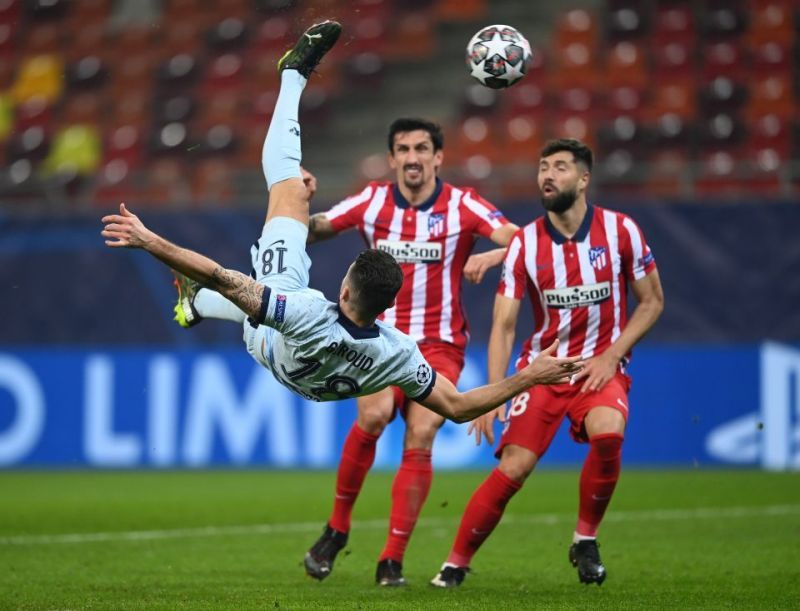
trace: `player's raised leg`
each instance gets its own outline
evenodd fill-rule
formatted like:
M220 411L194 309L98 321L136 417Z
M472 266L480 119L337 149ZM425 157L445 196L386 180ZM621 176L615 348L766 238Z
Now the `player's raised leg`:
M309 216L308 198L300 169L301 156L301 133L298 117L299 102L303 90L311 73L336 42L341 32L341 25L334 21L326 21L312 26L305 31L293 48L287 51L277 64L281 75L281 88L262 152L262 165L270 193L267 220L277 216L289 217L307 225Z

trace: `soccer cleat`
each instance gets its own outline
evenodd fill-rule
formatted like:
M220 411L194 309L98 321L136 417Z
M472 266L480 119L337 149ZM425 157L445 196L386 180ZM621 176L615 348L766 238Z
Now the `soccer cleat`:
M323 580L331 573L334 561L338 553L346 546L348 538L348 533L337 531L326 524L323 533L320 537L305 555L304 562L306 572L309 576L319 580Z
M468 567L459 567L452 564L445 563L437 574L429 583L433 586L443 588L452 588L460 586L464 580L469 569Z
M604 566L601 561L598 546L596 540L592 539L590 540L583 540L572 544L569 550L569 559L572 565L577 567L579 581L585 584L596 583L601 586L606 577L606 571Z
M195 297L201 286L199 283L178 272L173 270L175 278L173 283L177 290L178 294L177 302L173 309L175 313L173 320L177 321L180 326L184 328L189 328L199 323L202 319L195 308L193 304Z
M277 64L279 72L285 70L296 70L307 79L326 53L332 48L338 39L342 28L341 24L335 21L328 20L318 24L313 25L305 31L293 48L288 50L280 59Z
M406 581L402 574L402 563L388 558L380 561L377 566L375 581L378 585L391 587L406 586Z

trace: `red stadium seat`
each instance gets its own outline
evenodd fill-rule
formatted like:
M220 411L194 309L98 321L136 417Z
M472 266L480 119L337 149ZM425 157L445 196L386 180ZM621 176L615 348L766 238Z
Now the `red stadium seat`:
M16 49L18 34L18 28L6 23L0 23L0 57L8 58L12 58Z
M118 125L106 130L107 137L104 149L104 164L116 159L124 161L128 169L132 169L138 167L143 160L144 148L143 134L140 128L135 125L127 124L129 125Z
M431 57L436 47L436 37L433 29L434 25L425 12L413 12L398 15L394 21L384 52L388 59L423 59Z
M193 165L192 190L192 203L212 205L216 207L222 204L230 204L236 195L234 185L235 167L230 159L213 157L204 159Z
M644 113L644 105L646 97L646 90L627 86L617 86L609 89L607 93L607 107L608 115L612 118L622 115L627 116L632 116L638 119L642 117Z
M439 21L445 22L454 21L475 21L484 18L488 11L488 0L438 0L434 9L435 14Z
M208 65L206 71L201 87L205 94L212 94L215 92L225 90L235 90L239 89L243 86L245 77L243 60L240 54L231 52L220 55L213 58Z
M598 25L593 13L585 9L575 8L561 13L557 19L554 37L555 47L562 49L574 43L582 44L592 50L596 48L598 41Z
M761 75L782 75L789 77L795 67L795 62L792 56L792 50L791 45L781 43L773 41L768 41L759 44L754 47L752 53L752 70L754 74Z
M273 52L277 54L274 60L278 59L285 49L290 47L296 41L290 19L285 16L274 16L265 20L258 26L253 47L253 51L260 54L267 52Z
M502 146L504 162L508 164L520 163L530 165L537 165L544 140L542 121L527 115L510 116L504 123Z
M653 77L657 80L664 78L687 78L695 75L696 60L693 42L677 41L657 42L652 46L653 62Z
M773 113L783 117L792 117L797 113L792 80L786 77L774 75L768 75L763 77L757 77L750 87L750 99L748 105L749 115Z
M655 10L654 21L652 30L653 42L657 45L662 45L672 42L680 44L693 46L696 41L695 18L691 5L688 3L664 4L659 3Z
M694 183L695 194L699 196L742 196L742 189L741 168L737 162L737 153L727 150L718 150L705 153L699 161L699 172Z
M648 70L645 59L645 52L643 46L627 41L623 41L612 45L608 52L606 71L606 80L609 86L627 86L637 88L644 88L648 82Z
M678 149L661 149L656 152L648 165L649 169L644 187L646 194L651 197L686 197L690 191L690 163L685 149Z
M661 81L653 84L651 88L651 102L648 107L647 114L651 117L659 117L667 114L676 115L684 119L695 117L697 104L696 95L696 83L691 80L675 80L673 81Z
M518 84L511 88L503 94L507 108L507 112L511 115L523 114L535 117L540 117L546 113L548 109L548 102L545 89L537 84L530 82L526 80Z
M749 123L748 148L753 149L775 149L782 158L790 158L792 151L792 133L790 121L776 114L767 113L751 118Z
M5 0L0 3L0 23L12 25L16 28L19 23L22 15L22 0Z
M794 14L795 7L791 0L760 0L751 3L750 22L747 36L752 46L757 46L770 42L776 43L782 46L791 46L795 42L796 34L796 28Z
M581 141L591 148L596 146L596 136L592 122L587 115L565 112L555 116L551 122L551 136L554 138L573 138Z
M700 50L700 55L703 60L703 76L707 81L720 76L725 76L739 80L743 80L748 76L747 55L742 45L734 41L717 41L703 46Z
M465 118L458 126L453 146L448 146L448 158L463 161L475 156L482 156L496 163L502 156L502 147L500 143L501 133L495 133L491 128L491 123L486 118L478 116Z

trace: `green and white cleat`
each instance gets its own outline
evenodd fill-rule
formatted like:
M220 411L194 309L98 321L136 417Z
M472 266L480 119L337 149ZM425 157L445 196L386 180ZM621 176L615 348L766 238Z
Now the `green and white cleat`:
M189 328L201 322L202 318L198 313L193 304L197 292L202 288L199 283L178 272L173 270L175 278L173 283L177 290L178 294L177 302L173 309L175 313L174 319L182 328Z
M277 65L279 72L285 70L296 70L307 79L326 53L333 47L340 35L342 28L341 24L335 21L328 20L311 26L303 34L292 49L290 49L282 56Z

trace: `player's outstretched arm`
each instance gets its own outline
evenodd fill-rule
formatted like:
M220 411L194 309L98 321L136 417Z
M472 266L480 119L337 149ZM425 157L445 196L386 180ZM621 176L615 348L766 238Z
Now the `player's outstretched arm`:
M553 357L558 346L558 339L551 346L544 350L525 368L513 375L498 382L473 389L464 393L459 392L452 383L443 376L437 376L433 391L420 403L428 408L444 417L459 423L469 421L502 404L527 388L539 384L555 384L568 382L572 376L581 370L582 364L580 357L564 358Z
M119 214L107 215L102 220L105 226L102 232L106 245L113 248L141 248L173 269L220 293L236 305L246 314L255 320L260 316L264 286L256 282L249 277L237 271L224 268L208 257L173 244L147 228L137 216L128 210L123 202L120 206Z

